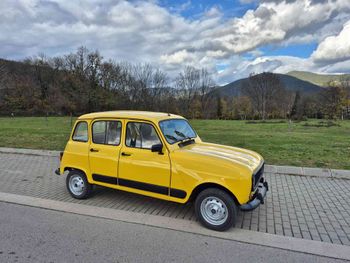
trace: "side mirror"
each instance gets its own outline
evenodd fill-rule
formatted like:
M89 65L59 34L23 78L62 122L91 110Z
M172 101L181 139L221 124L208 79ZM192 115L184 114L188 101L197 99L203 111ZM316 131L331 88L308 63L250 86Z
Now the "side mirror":
M153 152L157 152L161 154L162 154L163 145L161 144L154 144L156 145L152 145L151 150Z

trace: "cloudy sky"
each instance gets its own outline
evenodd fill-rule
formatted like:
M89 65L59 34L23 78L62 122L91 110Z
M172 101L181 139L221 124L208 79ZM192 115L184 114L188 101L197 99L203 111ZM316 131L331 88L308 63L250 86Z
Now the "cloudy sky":
M252 72L272 71L284 73L294 70L305 70L323 73L350 73L350 0L205 0L201 1L189 0L161 0L139 1L109 0L0 0L0 57L18 60L41 53L51 56L66 54L83 45L92 50L98 49L104 58L118 61L145 62L153 63L173 76L186 65L209 68L218 84L223 84L248 75Z

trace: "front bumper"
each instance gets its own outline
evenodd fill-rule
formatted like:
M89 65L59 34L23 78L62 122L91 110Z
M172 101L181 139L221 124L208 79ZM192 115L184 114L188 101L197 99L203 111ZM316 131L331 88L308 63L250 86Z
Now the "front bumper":
M260 204L264 204L264 199L268 190L268 184L264 179L263 177L261 178L256 191L254 195L253 196L252 200L251 200L247 203L240 206L240 209L243 211L249 211L253 210L259 206Z

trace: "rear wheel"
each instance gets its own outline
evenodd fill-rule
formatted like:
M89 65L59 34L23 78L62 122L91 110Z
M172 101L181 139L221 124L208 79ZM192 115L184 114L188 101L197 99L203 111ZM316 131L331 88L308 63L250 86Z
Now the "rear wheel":
M75 170L71 170L68 174L66 180L66 185L69 192L74 198L79 199L85 199L89 197L91 195L92 191L92 185L88 182L86 177L84 173Z
M208 188L199 193L196 199L195 204L195 212L197 217L201 224L210 229L218 231L224 231L234 226L236 222L237 214L237 207L233 199L229 194L222 190L215 188Z

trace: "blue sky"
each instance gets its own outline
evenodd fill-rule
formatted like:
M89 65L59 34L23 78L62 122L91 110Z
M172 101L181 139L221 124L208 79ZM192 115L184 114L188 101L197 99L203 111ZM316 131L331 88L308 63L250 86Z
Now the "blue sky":
M151 0L147 1L105 0L74 1L68 0L1 0L0 5L0 58L19 60L42 53L50 57L67 54L73 52L82 45L91 50L99 50L105 59L138 63L150 63L166 72L172 79L187 66L206 68L211 72L214 80L219 84L224 84L251 74L266 71L286 73L292 70L302 70L323 73L350 73L350 0L224 0L219 1L211 0L198 1L190 0Z
M243 16L247 10L256 8L258 2L252 1L251 3L241 4L240 1L234 0L221 0L223 1L211 0L198 1L182 0L177 1L171 0L162 0L157 2L161 5L166 8L171 12L179 12L183 16L189 19L196 19L201 16L201 15L215 6L219 8L224 14L225 18L239 17Z
M260 51L264 54L268 56L280 56L284 55L289 56L293 56L303 58L307 58L315 51L317 47L317 43L315 42L311 42L313 43L299 44L292 44L284 46L285 45L266 45L260 48Z

